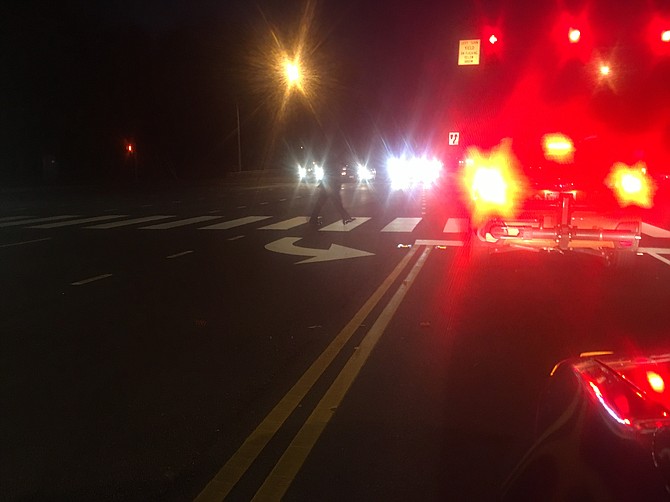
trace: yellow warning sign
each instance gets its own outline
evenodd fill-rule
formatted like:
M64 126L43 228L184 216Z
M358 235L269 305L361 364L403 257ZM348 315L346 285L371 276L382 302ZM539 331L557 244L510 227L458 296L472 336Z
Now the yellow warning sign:
M479 65L480 59L481 39L472 39L470 40L459 40L459 52L458 65Z

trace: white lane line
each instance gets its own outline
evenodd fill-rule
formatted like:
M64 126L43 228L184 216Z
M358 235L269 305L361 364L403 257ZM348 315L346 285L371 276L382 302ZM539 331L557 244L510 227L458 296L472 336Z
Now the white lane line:
M345 225L341 220L335 222L318 230L320 231L329 232L329 231L336 232L348 232L356 228L372 218L366 217L356 217L355 220Z
M182 252L167 256L166 259L171 259L179 257L190 254L194 252L193 250L190 250Z
M184 226L211 220L221 218L220 216L200 216L159 224L142 227L139 229L159 230L168 229L177 227Z
M237 209L243 209L247 208L247 206L238 206Z
M288 230L307 223L309 218L306 216L299 216L286 220L276 223L265 226L258 228L261 230Z
M143 208L149 207L151 207L154 205L152 204L146 204L139 206Z
M8 216L10 217L6 217L0 218L0 222L15 221L15 220L32 218L32 216Z
M227 221L209 226L201 227L200 230L224 230L260 221L271 218L271 216L250 216Z
M104 274L102 275L96 276L91 278L71 283L72 286L79 286L87 284L96 281L107 278L112 276L114 274Z
M33 243L51 240L51 236L46 238L36 239L32 240L14 243L8 244L0 245L0 248L3 248L16 246Z
M282 198L278 200L281 202L283 202L287 200L286 198Z
M468 231L468 220L465 218L448 218L442 233L462 233Z
M382 229L381 232L412 232L421 221L423 219L419 217L413 218L398 217L396 218Z
M253 498L254 501L269 500L281 500L297 475L309 454L335 413L332 412L338 408L388 326L416 278L423 267L432 249L426 247L422 253L357 348L353 353L306 421L289 445Z
M641 232L651 237L660 238L670 238L670 231L653 225L642 222L641 225Z
M15 221L0 223L0 228L15 226L26 224L41 223L41 222L61 220L78 217L80 215L62 215L58 216L37 218L27 220Z
M229 241L235 241L241 239L245 237L245 235L239 235L226 239Z
M270 203L268 202L260 202L259 205L267 205Z
M415 240L415 246L438 246L457 247L461 247L464 245L463 241L455 240Z
M142 217L125 220L114 222L84 227L90 229L108 229L115 228L137 224L145 223L147 222L177 217L173 215L156 215L154 216Z
M82 218L78 219L61 222L44 224L42 225L32 226L31 228L45 229L58 228L67 226L71 226L80 224L84 224L94 222L115 219L127 217L129 215L109 215L105 216L102 216L86 218Z

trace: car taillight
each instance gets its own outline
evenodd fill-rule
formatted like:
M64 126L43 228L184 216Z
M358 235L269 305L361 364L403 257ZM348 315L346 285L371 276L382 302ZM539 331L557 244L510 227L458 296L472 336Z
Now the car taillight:
M511 217L516 214L519 201L525 194L527 183L524 177L520 173L517 159L511 151L511 140L503 140L500 144L488 152L482 151L477 148L470 148L467 152L467 159L464 165L461 182L464 189L469 195L472 211L473 221L480 222L492 215Z
M653 199L656 188L654 182L646 173L646 165L642 162L638 162L633 166L629 166L623 163L617 162L613 166L605 182L613 191L620 205L623 207L634 205L645 208L649 208L653 206Z

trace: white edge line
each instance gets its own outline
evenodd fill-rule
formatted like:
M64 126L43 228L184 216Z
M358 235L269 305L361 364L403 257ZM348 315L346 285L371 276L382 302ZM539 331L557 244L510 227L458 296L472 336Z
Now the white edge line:
M112 276L114 274L104 274L84 280L71 283L72 286L78 286L87 284L96 281L107 278Z
M245 237L245 235L239 235L226 239L229 241L233 241L241 239Z

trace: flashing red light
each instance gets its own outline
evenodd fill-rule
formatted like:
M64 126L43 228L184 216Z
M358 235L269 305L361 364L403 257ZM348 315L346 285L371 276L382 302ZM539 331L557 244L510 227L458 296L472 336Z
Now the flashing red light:
M494 34L489 37L489 41L492 45L498 42L498 39L495 34Z
M613 191L619 203L622 207L626 207L630 205L635 205L639 207L648 208L652 208L656 186L652 179L646 174L646 166L643 162L639 162L632 167L620 162L616 162L613 166L605 182Z
M670 17L656 14L650 21L647 27L646 33L647 43L656 56L666 56L670 55Z
M134 148L132 144L130 144L130 143L126 145L126 149L127 153L132 154L134 152Z

